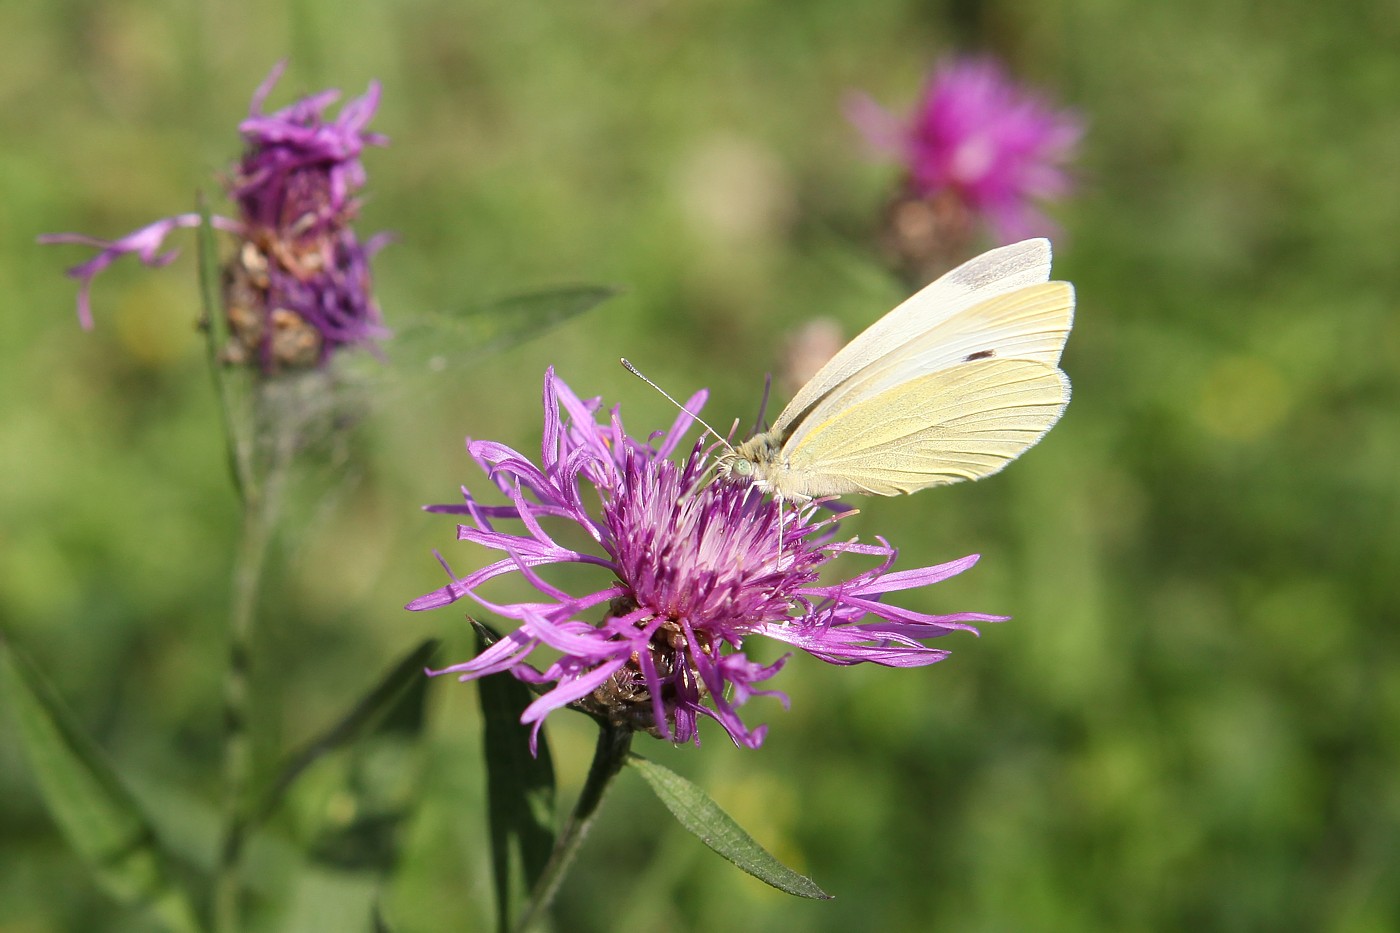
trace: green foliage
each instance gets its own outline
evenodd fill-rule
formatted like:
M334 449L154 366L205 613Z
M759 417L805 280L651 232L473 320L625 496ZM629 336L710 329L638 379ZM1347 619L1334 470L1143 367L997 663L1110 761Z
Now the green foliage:
M1400 560L1399 295L1395 15L1387 4L1103 3L846 3L338 3L310 0L283 7L133 3L0 4L0 133L0 205L0 616L122 772L159 777L155 799L215 798L227 571L238 522L200 345L193 250L164 271L117 265L94 288L95 331L79 331L64 267L83 253L32 244L41 231L116 235L187 206L238 153L235 124L274 59L292 60L275 106L301 90L386 84L378 127L394 142L369 154L364 229L398 235L373 263L387 323L571 282L618 282L627 292L532 343L440 372L431 396L393 396L364 425L344 487L305 502L268 572L264 643L253 670L263 773L334 720L376 673L424 637L443 637L448 662L476 650L458 612L402 614L397 607L443 582L434 547L461 573L484 553L454 539L451 519L416 510L486 486L461 449L464 434L538 450L540 376L552 363L578 392L622 404L629 424L669 425L674 413L615 363L625 355L675 395L711 387L710 421L751 420L765 371L780 371L786 337L811 317L834 317L850 336L903 297L871 242L891 179L841 119L842 94L859 87L897 108L913 102L925 67L958 42L989 50L1089 118L1080 195L1057 210L1056 275L1076 283L1080 309L1064 362L1076 391L1063 423L1004 475L899 501L865 501L848 531L889 537L909 567L980 551L977 569L906 602L925 611L987 610L1015 617L975 639L950 635L951 660L922 671L833 668L795 656L780 676L793 708L756 698L745 711L771 728L763 751L739 751L710 729L702 749L637 748L702 787L778 857L840 896L820 904L777 895L697 847L637 781L613 787L557 904L572 930L1386 930L1399 914L1400 595L1391 578ZM487 929L493 922L476 691L442 678L429 684L427 785L382 912L395 929ZM146 929L146 916L115 908L53 826L11 715L0 716L0 926L45 932ZM576 716L551 734L562 800L573 799L594 727ZM254 885L276 873L280 848L252 846ZM291 814L268 837L292 834Z
M99 884L118 902L150 913L167 930L189 933L200 929L187 891L174 879L174 857L162 844L149 819L102 753L72 720L37 670L6 638L0 636L0 692L15 721L29 763L51 814L71 845L88 864Z
M414 649L396 664L338 721L291 756L263 795L252 817L255 823L265 819L283 802L283 796L300 775L327 754L345 748L361 749L365 739L391 740L397 738L410 747L422 732L426 681L423 670L440 644L435 640L428 640Z
M790 869L765 850L698 786L672 771L635 754L628 761L642 776L679 823L707 846L742 870L788 895L826 900L831 897L810 879Z
M513 295L451 314L446 313L424 314L409 320L395 330L390 353L396 369L431 373L458 372L481 357L512 348L590 309L616 294L616 289L596 286L574 286L554 288Z
M480 697L483 738L482 750L487 782L487 818L489 823L497 923L500 933L510 930L513 917L542 878L555 843L555 775L548 742L543 732L538 735L534 751L529 740L534 727L521 724L520 718L535 696L527 686L504 672L477 680ZM472 620L478 653L499 639L500 635L482 623Z

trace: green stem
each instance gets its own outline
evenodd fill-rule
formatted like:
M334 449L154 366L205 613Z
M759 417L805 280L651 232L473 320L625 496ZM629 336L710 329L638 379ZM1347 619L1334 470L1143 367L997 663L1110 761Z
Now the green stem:
M273 455L260 465L258 454L262 435L266 383L251 385L249 372L230 370L221 358L229 333L221 302L221 269L207 202L201 193L197 200L204 222L199 229L200 284L208 360L225 434L231 477L242 508L241 536L234 561L228 639L229 658L223 685L225 744L223 758L223 816L212 904L213 926L218 933L236 933L240 930L241 864L248 824L248 786L252 768L252 743L248 725L251 646L264 569L274 527L284 462L276 443L271 446ZM260 477L258 465L266 466Z
M523 913L513 929L518 933L525 933L541 920L549 907L596 815L604 794L612 779L624 765L629 751L633 732L625 727L605 725L601 727L595 754L587 779L572 813L556 841L554 848Z
M225 740L223 767L223 828L214 898L215 929L221 933L237 933L240 927L241 860L244 846L247 815L246 801L252 757L248 702L252 635L272 524L258 497L246 500L241 539L235 562L231 611L229 625L229 654L223 689Z
M234 372L223 362L223 354L229 339L229 327L224 314L221 292L222 272L207 199L202 192L197 195L197 209L203 221L197 230L199 261L199 276L202 312L201 325L205 333L206 356L218 403L226 440L229 468L236 491L246 510L254 491L252 436L246 429L247 372Z
M245 469L239 487L243 508L241 537L235 560L228 638L229 654L223 689L225 727L222 834L213 900L214 929L220 933L238 933L241 927L240 909L242 862L251 816L249 785L252 772L253 746L250 724L250 682L256 619L269 549L280 510L282 492L294 445L293 436L278 422L279 410L270 383L260 383L254 391L250 432L239 435L235 421L230 421L230 444L241 447L242 455L234 453Z

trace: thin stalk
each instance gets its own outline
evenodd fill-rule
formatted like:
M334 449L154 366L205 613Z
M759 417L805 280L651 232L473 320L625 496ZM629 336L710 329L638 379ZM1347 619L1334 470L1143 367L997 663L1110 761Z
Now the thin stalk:
M239 486L243 510L240 540L235 557L228 634L228 658L223 687L225 737L223 761L223 799L222 830L213 900L214 929L219 933L237 933L241 928L242 858L250 825L249 789L253 753L249 707L252 648L265 568L280 509L282 489L290 459L288 440L280 430L268 430L278 415L269 409L266 383L258 387L253 410L252 447L257 453L249 459L249 474ZM230 445L239 443L236 430L230 430Z
M240 928L241 859L245 840L246 816L245 800L251 770L252 748L248 725L249 663L252 631L272 527L260 503L255 499L246 502L240 543L235 561L232 602L229 624L229 656L223 686L225 741L223 761L223 827L214 900L215 929L221 933L236 933Z
M246 373L233 373L223 362L223 354L229 338L229 327L223 311L222 292L222 270L214 237L214 227L206 196L201 191L197 196L197 210L203 222L197 229L197 245L199 257L199 278L202 312L201 325L205 335L207 361L215 390L225 435L230 473L236 491L246 511L250 498L256 497L256 479L253 474L253 437L247 429L246 407L247 395Z
M520 918L514 926L515 933L526 933L542 920L554 898L596 815L606 789L625 763L630 747L633 732L629 729L608 724L601 727L593 761L587 778L573 811L558 837L550 857Z
M244 374L232 374L220 358L228 336L221 300L221 268L207 199L200 192L196 204L203 221L198 230L199 276L208 362L223 425L232 482L242 508L240 539L234 559L228 641L230 654L223 685L225 744L223 759L223 818L212 904L213 926L220 933L239 933L240 867L245 832L244 797L251 768L251 744L247 730L247 712L250 644L272 525L252 462L256 434L247 392L235 391L235 381L245 378ZM239 382L237 388L246 388L246 382Z

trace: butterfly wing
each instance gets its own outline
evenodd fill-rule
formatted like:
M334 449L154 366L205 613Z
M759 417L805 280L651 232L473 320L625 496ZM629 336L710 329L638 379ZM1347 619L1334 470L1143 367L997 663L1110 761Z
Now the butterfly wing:
M832 418L836 413L913 379L968 362L1002 359L1029 360L1056 368L1072 323L1073 289L1067 282L1046 282L996 296L970 308L909 339L905 344L872 361L845 381L834 386L791 426L778 424L788 442L799 443L806 432Z
M1051 249L1048 239L1029 240L988 251L943 275L867 328L817 372L780 414L774 426L781 435L839 386L875 362L884 359L913 340L928 337L933 346L943 339L944 325L953 324L963 314L997 296L1047 282L1050 273ZM1062 348L1069 326L1067 318L1057 345ZM982 319L975 316L970 323L975 326ZM968 353L987 348L979 345ZM950 358L950 364L966 355Z
M1040 361L990 358L964 362L901 383L837 411L805 431L800 440L784 445L782 455L784 466L780 492L806 496L839 495L853 493L893 495L938 485L990 476L1037 442L1060 417L1070 397L1069 379L1056 367Z

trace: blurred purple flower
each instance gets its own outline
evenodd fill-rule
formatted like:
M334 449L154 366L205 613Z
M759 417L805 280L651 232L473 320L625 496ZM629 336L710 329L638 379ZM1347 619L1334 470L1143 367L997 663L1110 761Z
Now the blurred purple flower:
M1003 244L1054 230L1035 204L1065 196L1072 186L1066 168L1085 129L1082 119L1075 111L1056 109L1042 96L1011 81L996 61L988 58L956 58L938 67L928 80L922 99L906 121L899 120L865 94L853 94L847 102L847 116L872 146L902 162L909 196L931 202L948 197L973 217L980 218Z
M247 147L227 186L239 209L237 219L214 217L214 225L239 237L239 249L226 267L224 299L233 341L224 353L231 362L255 362L265 371L321 364L340 346L369 344L386 335L372 294L368 260L387 240L382 234L361 244L351 226L360 206L356 194L366 180L360 156L365 145L386 145L387 139L366 129L380 98L380 84L372 82L364 96L349 101L332 121L323 114L340 96L333 89L304 98L274 113L263 113L263 104L286 67L284 62L277 64L253 95L249 117L238 127ZM112 242L76 234L41 235L40 243L77 243L98 247L98 256L67 271L80 282L77 313L84 328L93 326L90 297L93 279L119 257L132 254L152 268L171 262L176 251L159 252L166 236L177 228L199 226L198 214L183 214L156 222Z
M746 636L763 634L836 665L870 662L891 667L914 667L938 662L948 654L921 641L1002 617L973 613L930 615L886 605L882 594L940 582L974 565L977 555L932 567L890 573L897 552L881 538L877 545L835 541L835 520L816 520L817 503L787 514L750 484L706 481L707 457L698 444L681 466L669 459L706 397L697 392L671 427L641 443L625 433L617 408L600 419L601 400L581 401L551 370L545 376L542 466L504 444L469 440L467 450L511 503L483 506L464 488L465 504L428 506L429 511L466 515L457 538L504 552L504 557L408 604L411 611L441 607L465 597L520 625L472 660L431 673L457 673L462 681L507 671L528 684L545 685L521 718L538 730L548 712L568 705L674 742L698 741L698 719L711 716L743 747L760 746L767 727L747 728L736 709L753 695L787 696L756 687L782 669L786 656L767 666L751 660L741 650ZM576 596L541 578L536 568L555 564L589 564L611 572L611 583ZM497 604L481 593L488 580L517 573L541 594L537 601ZM842 553L875 557L879 564L840 583L819 584L820 568ZM581 549L559 541L543 525L551 520L575 524L597 547ZM542 672L525 662L538 647L554 658ZM521 521L525 533L497 531L495 520ZM596 610L601 621L584 620Z

